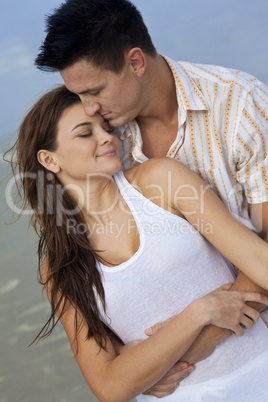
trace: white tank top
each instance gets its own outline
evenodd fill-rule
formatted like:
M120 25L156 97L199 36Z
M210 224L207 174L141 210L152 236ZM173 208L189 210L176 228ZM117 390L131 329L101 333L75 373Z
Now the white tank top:
M165 320L171 316L179 313L194 300L206 294L224 284L234 281L234 274L232 266L192 225L185 220L161 208L146 198L127 181L122 171L115 174L115 181L135 220L138 229L140 240L140 246L136 253L127 261L117 266L109 267L97 261L97 266L101 273L105 292L106 310L106 316L99 303L103 321L126 343L136 340L147 339L144 330L157 322ZM268 330L261 318L252 329L246 330L243 338L232 335L221 343L210 357L196 365L196 370L182 382L180 387L205 381L224 375L236 370L268 349Z

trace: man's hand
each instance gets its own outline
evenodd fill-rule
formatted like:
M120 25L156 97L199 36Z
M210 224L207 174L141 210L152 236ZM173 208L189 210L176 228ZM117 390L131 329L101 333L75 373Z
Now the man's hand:
M180 361L173 366L165 375L160 381L155 384L150 388L144 392L144 395L149 395L154 396L158 398L161 398L171 394L178 388L180 382L190 374L194 369L194 365L188 365L186 362ZM143 341L139 340L135 341L129 343L125 345L113 339L113 345L116 351L117 355L121 354L134 347L139 343ZM164 324L160 322L158 330ZM171 320L171 318L164 322L166 323ZM154 330L156 327L154 325Z
M226 329L217 327L213 325L204 327L195 341L188 350L182 357L180 360L186 362L191 365L203 360L210 356L213 352L218 344L220 343L231 334L234 333L230 330ZM268 291L261 288L247 278L244 274L240 272L235 283L231 287L230 291L234 290L241 291L255 292L259 292L268 296ZM165 321L157 323L151 327L145 330L146 336L152 336L170 321L174 317L172 317ZM259 303L248 302L246 303L255 309L259 312L268 307Z
M239 272L239 273L236 280L232 286L230 290L244 291L249 292L256 292L268 296L268 291L255 284L255 283L248 279L248 277L241 272ZM247 302L247 304L251 307L252 307L259 312L261 312L265 309L267 309L267 305L255 302Z
M164 397L173 393L178 387L181 381L187 377L194 369L194 365L188 365L187 363L180 361L173 366L160 381L143 393L145 395L151 395L160 398Z

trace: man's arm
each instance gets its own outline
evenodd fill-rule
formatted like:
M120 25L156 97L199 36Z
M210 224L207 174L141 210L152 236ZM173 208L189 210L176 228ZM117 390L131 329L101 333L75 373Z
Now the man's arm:
M187 362L191 367L198 362L203 360L210 356L218 345L227 337L232 334L232 331L214 326L210 325L203 328L199 335L191 346L184 355L180 359L181 362ZM245 291L256 292L264 294L268 296L268 291L261 288L250 280L244 274L240 272L235 282L230 290ZM148 330L146 330L146 334L151 336L155 334L160 328L166 324L166 322L158 323L153 326ZM261 312L266 306L259 303L250 303L252 302L246 304L248 304L259 312ZM177 373L178 379L180 373Z
M196 340L180 360L185 361L190 364L194 364L208 357L213 352L217 345L232 333L231 331L210 325L203 329ZM268 243L268 202L260 204L250 204L250 211L252 222L258 231L261 237ZM268 291L257 285L253 282L241 272L238 275L236 280L230 290L257 292L268 295ZM247 303L260 312L267 307L258 303ZM153 329L152 334L159 328L157 326L152 328Z
M242 152L236 153L239 155L245 155L244 143L249 144L250 151L247 162L243 164L244 168L238 172L238 181L245 185L250 189L255 184L260 184L261 179L265 183L267 168L267 162L263 161L262 171L259 163L255 163L257 155L266 155L268 146L267 137L267 104L268 94L267 87L260 83L256 83L256 90L252 91L246 104L238 131L243 141L237 141L238 148L241 147ZM204 328L195 342L182 358L189 362L195 362L202 360L212 352L218 344L224 340L230 333L230 331L211 326ZM259 204L249 204L249 208L251 220L261 238L268 243L268 202L264 202ZM232 288L230 289L245 291L256 291L267 295L268 292L257 285L240 272ZM263 306L259 304L255 304L248 303L259 312L263 310ZM249 169L255 181L248 176ZM267 192L267 185L263 185L263 190ZM251 141L254 137L254 142ZM235 160L237 155L234 155ZM248 127L251 127L250 131Z
M268 243L268 202L263 202L265 203L255 204L249 204L249 208L251 220L253 224L258 232L260 237Z
M232 333L232 331L211 325L209 325L203 329L195 341L179 361L159 382L145 392L143 394L159 397L163 397L172 394L183 379L189 375L194 368L193 364L205 359L213 352L218 344L219 344ZM268 203L264 203L262 204L250 205L251 218L256 228L260 233L260 235L268 244ZM251 291L262 293L268 296L268 291L261 288L250 280L241 272L240 272L235 282L230 290ZM146 334L151 336L157 332L167 322L155 324L151 329L150 333L147 329ZM130 348L135 345L135 341L133 343L122 348L122 343L120 343L117 352L118 354L122 353L124 349ZM263 310L264 306L258 303L248 303L253 307L260 312ZM186 362L189 364L187 368Z
M189 363L190 364L194 364L208 357L215 349L218 344L219 344L232 333L232 331L214 326L211 325L204 328L201 332L196 340L182 357L181 360ZM268 296L268 291L261 288L250 280L244 274L240 272L235 282L230 290L247 291L259 292ZM260 312L266 307L258 303L247 303L255 309Z

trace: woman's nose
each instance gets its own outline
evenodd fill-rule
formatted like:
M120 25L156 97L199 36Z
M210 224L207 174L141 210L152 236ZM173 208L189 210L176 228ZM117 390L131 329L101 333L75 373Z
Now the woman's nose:
M112 142L114 137L113 138L113 134L108 132L102 128L101 128L99 132L99 143L102 145L103 144Z

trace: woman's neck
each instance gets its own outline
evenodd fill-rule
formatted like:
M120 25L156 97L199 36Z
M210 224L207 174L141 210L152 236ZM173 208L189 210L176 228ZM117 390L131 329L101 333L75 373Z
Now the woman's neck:
M95 177L97 176L89 177L84 184L79 186L79 191L75 190L70 192L72 196L80 207L84 217L86 223L90 225L101 221L105 221L110 213L115 207L118 203L120 193L113 176L109 177Z

